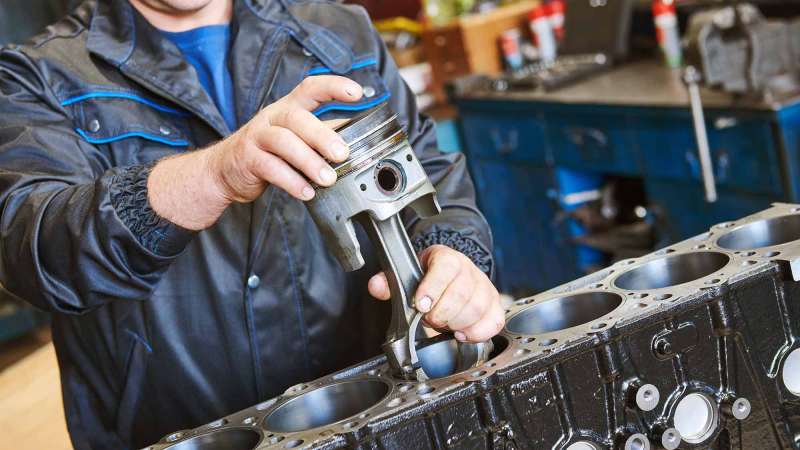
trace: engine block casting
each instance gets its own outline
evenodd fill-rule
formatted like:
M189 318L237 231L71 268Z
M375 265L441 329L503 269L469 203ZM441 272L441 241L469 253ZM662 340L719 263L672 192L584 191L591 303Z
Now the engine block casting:
M259 450L293 448L334 449L561 449L574 450L717 449L800 449L800 215L798 205L777 204L768 210L736 221L713 226L709 232L636 259L621 261L599 272L535 296L517 300L507 310L507 327L493 340L494 349L489 360L475 367L453 342L444 337L420 349L421 360L435 376L423 383L396 378L383 355L320 379L297 384L282 395L193 430L177 431L147 449L152 450Z

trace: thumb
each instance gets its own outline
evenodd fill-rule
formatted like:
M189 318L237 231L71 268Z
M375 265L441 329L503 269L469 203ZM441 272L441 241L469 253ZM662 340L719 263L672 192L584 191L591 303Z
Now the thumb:
M386 276L383 272L381 272L371 277L368 283L368 290L370 294L374 297L379 300L389 300L391 295Z

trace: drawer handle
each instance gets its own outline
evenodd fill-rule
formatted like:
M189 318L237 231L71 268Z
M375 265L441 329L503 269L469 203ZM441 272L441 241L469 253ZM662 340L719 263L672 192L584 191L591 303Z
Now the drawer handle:
M595 128L570 128L567 132L568 137L573 144L577 146L594 145L594 146L604 148L608 146L608 136L602 131Z
M716 174L716 178L721 182L725 182L728 176L730 164L730 158L728 152L724 150L719 150L717 153L716 164L715 162Z
M734 117L729 117L723 116L725 117L719 117L714 120L714 128L717 130L723 130L727 129L732 128L738 125L738 119Z
M497 152L501 154L509 154L515 151L519 143L519 132L515 129L508 130L507 135L507 139L504 140L501 131L496 128L491 128L490 135L493 143Z
M726 182L729 173L730 161L729 154L724 150L719 150L714 152L716 155L714 166L714 176L718 182ZM690 175L695 179L701 179L701 166L696 151L692 150L688 150L685 154L685 159L689 167Z

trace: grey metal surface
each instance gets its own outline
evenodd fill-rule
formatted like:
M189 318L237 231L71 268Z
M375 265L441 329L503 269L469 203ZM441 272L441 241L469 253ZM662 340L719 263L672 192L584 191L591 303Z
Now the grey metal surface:
M391 389L391 385L379 379L361 379L363 380L345 381L331 384L309 391L305 395L299 396L275 409L264 420L264 426L273 431L284 433L294 432L312 429L331 424L355 415L377 404L387 396Z
M745 450L763 442L762 448L795 448L793 422L797 416L790 407L800 400L796 381L800 368L800 344L796 336L800 284L789 279L800 256L800 239L759 249L728 250L717 243L752 224L787 216L800 217L799 205L776 204L773 208L739 220L715 225L709 232L637 259L621 261L589 278L535 296L514 301L507 309L507 318L526 317L540 321L538 305L577 305L551 311L568 319L551 319L563 328L551 326L529 330L512 322L494 341L494 349L485 362L474 363L474 356L443 337L420 347L421 360L434 362L428 371L440 376L423 382L400 379L383 356L288 389L283 395L193 430L180 431L151 446L150 450L238 448L240 438L226 431L248 428L260 437L250 448L261 450L297 447L319 449L359 448L504 449L566 448L576 450L670 448L724 448ZM628 272L660 281L634 290L618 285ZM221 446L193 447L196 436L222 435ZM660 391L657 400L651 395L642 408L635 397L650 385ZM328 412L321 419L306 423L314 405ZM274 416L294 408L293 419L275 421ZM354 383L343 396L331 394L343 383ZM596 312L579 318L582 305Z
M413 321L416 313L413 302L413 296L422 278L422 269L399 216L395 215L383 221L376 221L370 217L363 217L362 223L370 239L376 247L381 266L387 274L391 295L392 315L384 350L395 370L410 377L416 368L417 361L413 357L413 351L410 347L415 341L420 321Z
M448 336L421 343L417 351L420 365L428 379L440 378L463 372L476 367L489 359L493 346L490 341L481 343L461 343Z
M690 103L689 95L682 81L681 72L667 68L660 61L648 60L626 64L588 79L552 92L544 92L536 90L501 92L492 92L488 90L468 90L458 93L456 97L460 99L467 99L589 105L605 105L625 107L653 107L688 108ZM756 110L774 111L800 102L800 92L779 94L768 100L762 100L738 96L701 87L700 92L704 107L712 109Z
M203 433L184 440L170 448L173 450L217 450L221 449L230 450L250 450L261 441L261 435L253 430L246 428L232 428L224 428L222 431ZM181 440L183 433L175 433L164 439L168 442Z
M623 303L624 298L618 294L606 292L586 292L579 294L555 298L542 302L537 303L515 315L509 318L506 327L509 331L522 334L540 334L567 329L586 324L609 314Z
M730 250L758 249L771 246L775 246L791 242L800 239L800 216L794 215L789 215L756 221L733 229L717 240L717 245L725 249Z
M711 153L700 91L700 87L701 77L697 69L692 66L687 66L684 71L683 79L686 84L690 99L690 107L692 114L693 123L698 152L698 158L700 162L701 174L707 203L713 203L717 201L717 195L716 184Z
M655 259L626 272L615 279L614 284L621 289L632 290L652 290L689 283L712 274L726 266L730 260L729 256L722 252L704 251L693 253L670 255Z
M350 158L334 167L339 178L333 186L326 188L317 187L315 196L307 205L330 250L347 271L357 270L364 265L364 260L352 221L361 219L365 215L375 222L387 220L407 207L412 207L422 218L440 212L435 196L435 190L409 144L402 128L385 103L350 122L338 131L350 147ZM388 192L379 185L378 178L383 173L377 165L382 162L389 162L400 171L401 179L395 190Z
M413 297L422 278L423 272L399 214L406 207L413 208L421 218L437 214L440 209L431 183L409 144L395 115L385 103L358 116L337 131L350 146L350 157L334 167L338 176L337 182L329 188L317 187L317 195L307 205L329 248L346 270L351 271L363 267L364 261L352 222L358 222L365 230L376 251L381 266L387 278L391 294L392 315L386 341L383 348L394 374L409 379L424 380L434 376L427 373L428 366L437 374L443 369L429 356L424 364L419 359L431 354L436 345L416 352L417 338L426 336L420 332L421 315L415 310ZM476 357L471 365L481 362L492 347L490 342L477 345L452 342L459 357L454 363L463 364L468 355Z

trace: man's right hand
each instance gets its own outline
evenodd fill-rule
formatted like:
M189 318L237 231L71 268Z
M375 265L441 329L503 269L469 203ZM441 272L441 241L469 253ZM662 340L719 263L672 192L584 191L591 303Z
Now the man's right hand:
M263 109L237 131L224 140L208 148L187 154L162 160L153 169L148 180L148 198L153 209L158 215L186 229L201 230L210 227L232 202L249 202L255 200L272 183L300 200L310 200L315 194L308 180L323 186L331 186L336 180L336 174L326 160L334 162L344 161L348 156L348 149L341 137L310 112L327 101L351 102L359 100L363 91L356 82L340 76L316 76L307 78L288 95Z

